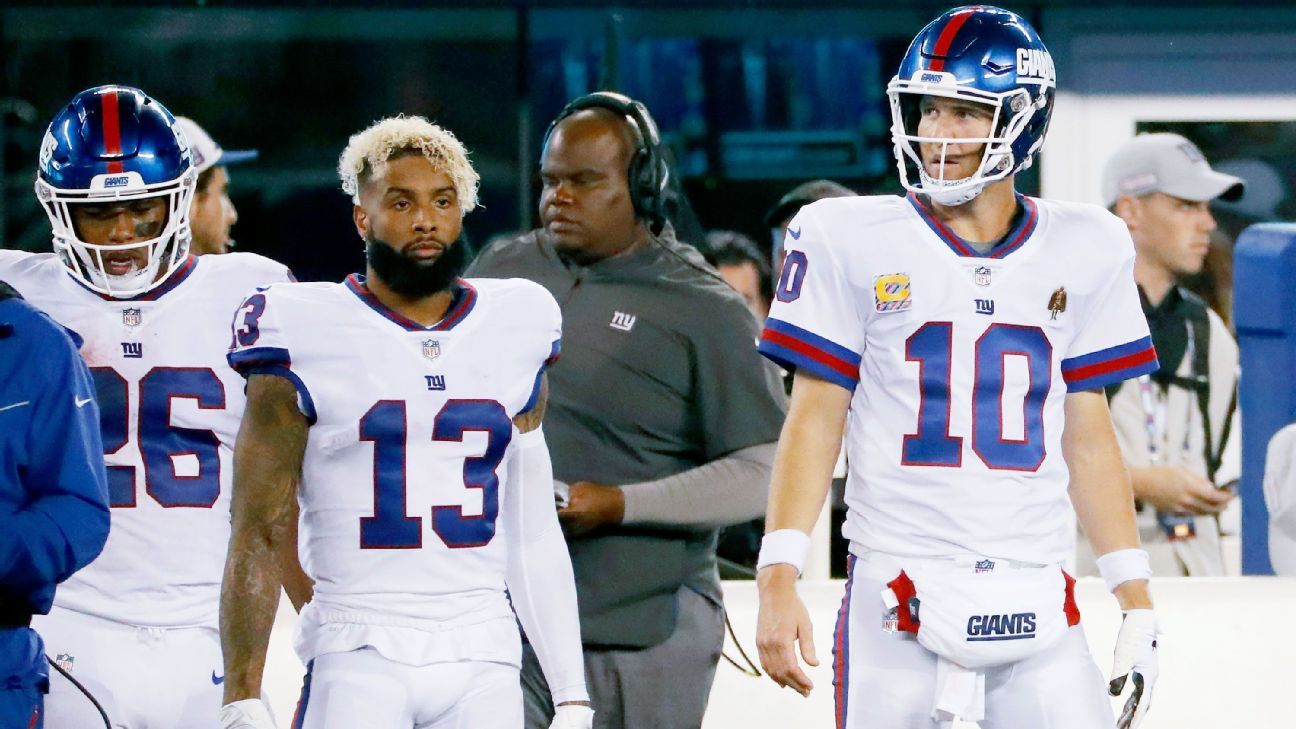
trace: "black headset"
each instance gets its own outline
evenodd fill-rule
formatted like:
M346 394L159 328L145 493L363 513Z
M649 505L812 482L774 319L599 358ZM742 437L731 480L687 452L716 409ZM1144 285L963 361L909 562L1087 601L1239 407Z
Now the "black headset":
M665 194L669 179L669 166L663 153L657 126L646 108L642 103L617 92L599 91L576 98L565 106L550 124L544 139L544 147L548 144L555 128L564 119L582 110L599 108L609 110L628 120L637 132L637 149L629 165L627 173L630 195L636 214L647 220L654 231L659 231L665 220Z

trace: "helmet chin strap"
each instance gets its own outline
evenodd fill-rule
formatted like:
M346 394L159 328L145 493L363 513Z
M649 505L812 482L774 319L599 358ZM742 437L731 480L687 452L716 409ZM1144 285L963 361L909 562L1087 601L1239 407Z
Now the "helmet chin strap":
M941 181L932 178L919 166L919 174L922 191L935 203L947 207L958 206L969 202L977 197L991 181L984 179L972 185L964 186L964 180ZM1008 157L1002 156L992 167L992 172L1001 170L1008 161Z
M925 194L935 203L946 207L962 205L974 199L984 190L986 183L982 182L974 185L953 190L943 189L942 184L924 176L922 187Z

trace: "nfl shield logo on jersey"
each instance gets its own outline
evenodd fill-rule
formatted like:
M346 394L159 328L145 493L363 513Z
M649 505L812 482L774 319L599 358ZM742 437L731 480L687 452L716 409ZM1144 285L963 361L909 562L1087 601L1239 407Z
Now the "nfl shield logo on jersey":
M910 279L906 273L894 273L875 277L875 310L881 313L893 313L909 309L913 303L910 297Z
M429 359L435 359L440 356L441 350L439 340L434 340L430 339L422 341L422 352L423 356Z
M995 562L989 559L986 559L975 562L974 568L976 573L985 573L992 572L995 567Z
M74 658L71 654L65 653L58 653L52 662L64 671L69 673L73 672Z
M990 285L991 281L992 271L988 266L977 266L974 270L974 283L979 286L985 287Z
M890 608L884 616L882 623L882 631L889 633L896 633L899 629L898 613L897 608Z
M123 324L128 327L135 327L140 325L142 321L141 309L137 308L127 308L122 310L122 316Z

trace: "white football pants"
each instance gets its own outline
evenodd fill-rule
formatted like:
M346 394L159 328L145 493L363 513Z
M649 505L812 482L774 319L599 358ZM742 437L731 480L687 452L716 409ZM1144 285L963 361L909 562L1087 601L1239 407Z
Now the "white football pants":
M344 653L331 653L319 656L310 663L291 729L355 729L366 727L389 729L520 729L523 724L523 703L518 667L505 664L476 661L451 662L412 666L388 660L370 647Z
M223 690L222 655L217 630L205 627L166 629L131 626L55 607L48 616L37 616L32 624L42 636L48 656L65 665L71 664L69 673L90 691L105 709L115 729L218 729ZM90 700L57 671L50 669L50 693L46 699L45 729L97 729L105 725Z
M863 573L865 565L853 557L845 595L834 633L834 687L836 729L947 729L952 723L933 721L932 712L936 689L936 655L918 643L916 634L885 631L883 623L887 612L880 593L887 587L884 581ZM1023 660L985 671L985 718L977 724L982 729L1113 729L1115 724L1105 680L1089 652L1082 625L1075 625L1051 648Z

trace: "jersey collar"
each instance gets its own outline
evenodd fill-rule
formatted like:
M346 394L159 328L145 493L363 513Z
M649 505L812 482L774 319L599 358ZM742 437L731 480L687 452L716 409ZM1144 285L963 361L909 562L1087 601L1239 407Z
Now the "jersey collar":
M388 307L379 300L367 286L365 276L360 274L351 274L345 280L344 285L365 304L379 314L408 331L447 331L452 329L464 320L475 306L477 299L477 290L461 278L457 278L450 306L441 320L430 326L425 326Z
M983 254L978 252L936 217L927 206L917 195L910 193L906 197L925 224L953 251L958 255L964 257L1001 259L1021 248L1036 229L1039 217L1037 205L1027 196L1017 194L1016 198L1022 209L1022 213L1008 233L988 251Z

